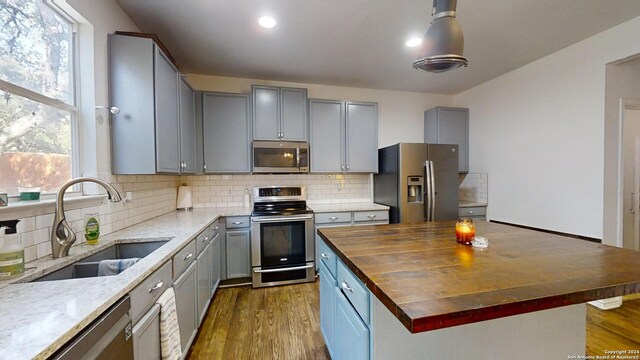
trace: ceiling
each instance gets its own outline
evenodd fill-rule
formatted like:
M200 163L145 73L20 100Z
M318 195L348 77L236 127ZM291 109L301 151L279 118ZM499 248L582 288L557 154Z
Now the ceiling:
M180 0L116 0L143 32L156 33L173 54L183 72L238 77L433 93L454 94L465 90L640 15L640 0L458 0L458 18L465 35L465 53L470 66L439 74L424 73L411 68L418 48L407 48L404 43L411 35L422 35L429 22L432 0ZM257 18L265 14L273 16L279 23L272 30L258 27Z

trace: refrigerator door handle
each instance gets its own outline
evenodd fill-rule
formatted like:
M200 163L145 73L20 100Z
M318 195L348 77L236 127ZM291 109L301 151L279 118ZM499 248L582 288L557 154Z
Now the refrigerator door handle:
M432 215L431 213L432 209L431 203L432 199L431 194L431 189L432 185L431 180L431 172L430 161L425 161L425 178L424 176L425 187L424 196L425 218L427 222L431 221Z
M431 218L430 222L435 220L436 198L436 194L435 173L433 161L429 161L430 169L430 175L431 177L430 181L431 197Z

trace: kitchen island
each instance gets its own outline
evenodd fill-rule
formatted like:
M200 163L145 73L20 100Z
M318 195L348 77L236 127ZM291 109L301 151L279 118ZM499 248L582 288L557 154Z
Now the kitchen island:
M384 225L354 228L332 228L319 230L322 265L320 271L321 327L332 358L413 359L452 359L463 358L486 359L507 358L530 359L551 359L582 355L585 351L585 302L640 292L640 253L576 239L480 221L477 225L477 234L489 238L489 248L483 249L457 244L455 240L455 221Z

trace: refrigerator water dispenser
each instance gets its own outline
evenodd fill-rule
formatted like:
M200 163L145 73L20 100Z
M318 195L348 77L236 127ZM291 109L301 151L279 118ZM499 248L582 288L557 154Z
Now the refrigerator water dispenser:
M424 195L423 188L424 184L422 176L409 176L407 180L408 196L408 203L423 203L423 193Z

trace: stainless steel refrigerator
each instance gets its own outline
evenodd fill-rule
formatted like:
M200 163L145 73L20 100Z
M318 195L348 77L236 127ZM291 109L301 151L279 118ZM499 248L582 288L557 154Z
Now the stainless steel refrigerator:
M379 173L374 176L374 202L390 206L390 223L406 223L441 220L449 220L458 218L458 190L459 186L458 171L458 145L411 143L400 143L379 149Z

